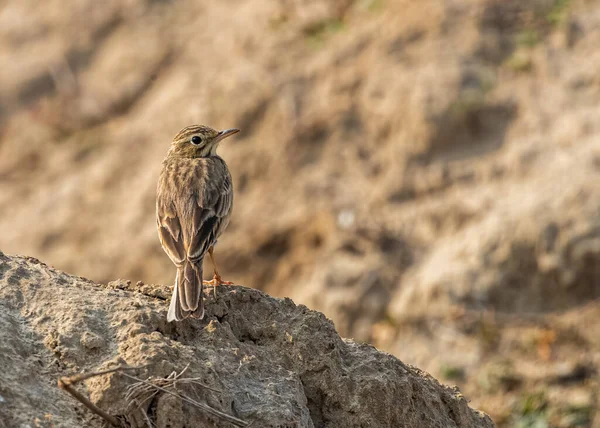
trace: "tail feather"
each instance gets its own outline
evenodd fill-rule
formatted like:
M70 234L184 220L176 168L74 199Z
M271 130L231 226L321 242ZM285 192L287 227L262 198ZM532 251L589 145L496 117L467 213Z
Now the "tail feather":
M177 321L182 321L185 317L184 313L183 313L179 299L178 286L179 271L178 271L175 282L175 286L173 292L169 308L167 316L167 322Z
M202 275L202 267L198 267L188 260L180 267L178 267L173 293L167 317L167 321L181 321L190 315L202 319L204 315L204 307Z
M200 284L198 284L198 274L193 264L189 260L184 264L183 275L184 280L182 281L183 291L179 289L181 304L183 309L189 311L195 310L198 306Z

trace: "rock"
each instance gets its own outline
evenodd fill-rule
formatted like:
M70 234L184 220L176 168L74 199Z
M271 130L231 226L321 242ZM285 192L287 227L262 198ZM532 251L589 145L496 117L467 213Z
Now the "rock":
M62 376L108 368L119 362L141 368L131 373L138 378L164 378L187 367L184 378L194 378L205 386L191 386L182 382L178 391L223 412L252 423L256 427L491 427L493 423L487 415L471 409L459 391L442 385L428 374L368 345L341 338L336 332L333 323L322 314L286 299L277 299L257 290L238 286L220 286L217 300L208 295L206 319L166 323L168 286L136 286L126 283L126 289L101 285L56 270L32 258L7 256L0 253L0 395L0 420L11 426L24 426L38 420L51 420L57 427L101 426L102 421L93 417L65 392L58 390L56 380ZM227 427L232 425L207 414L172 395L159 393L137 410L127 408L126 389L135 381L120 372L91 378L86 382L87 392L92 402L112 414L127 418L133 426L145 426L143 411L160 427L206 426Z

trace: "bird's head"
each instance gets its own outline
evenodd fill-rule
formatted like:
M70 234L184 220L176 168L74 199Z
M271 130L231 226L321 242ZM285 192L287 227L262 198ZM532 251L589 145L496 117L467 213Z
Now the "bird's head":
M216 151L219 144L222 140L238 132L238 129L229 129L221 131L217 131L207 126L201 125L192 125L182 129L174 138L169 151L169 156L177 156L191 158L207 157L216 155Z

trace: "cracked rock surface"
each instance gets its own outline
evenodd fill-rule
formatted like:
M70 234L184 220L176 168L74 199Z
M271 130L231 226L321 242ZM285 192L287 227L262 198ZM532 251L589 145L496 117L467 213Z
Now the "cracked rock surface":
M35 259L0 254L0 368L0 426L55 426L59 427L102 426L102 421L93 417L56 385L57 378L85 371L104 369L123 362L131 366L146 366L135 373L139 378L165 377L188 366L185 377L193 377L212 389L189 386L183 393L216 409L242 419L257 427L493 427L490 417L468 407L467 401L458 390L443 386L428 374L370 346L341 338L330 321L322 314L286 299L276 299L256 290L239 286L220 286L217 300L208 295L207 315L204 320L191 319L174 325L166 322L169 287L117 281L102 285L58 271ZM228 427L232 425L205 414L172 396L159 393L141 407L157 427ZM126 417L133 426L145 426L142 411L127 411L126 389L133 381L119 372L90 379L84 383L91 401L110 413Z

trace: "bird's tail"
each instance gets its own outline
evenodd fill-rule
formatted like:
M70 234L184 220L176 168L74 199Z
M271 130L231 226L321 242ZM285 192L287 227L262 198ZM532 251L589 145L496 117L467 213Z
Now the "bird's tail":
M178 266L174 289L167 317L167 322L176 321L181 321L190 315L202 319L204 315L204 306L202 274L202 262L196 264L191 261L187 260L180 266Z

